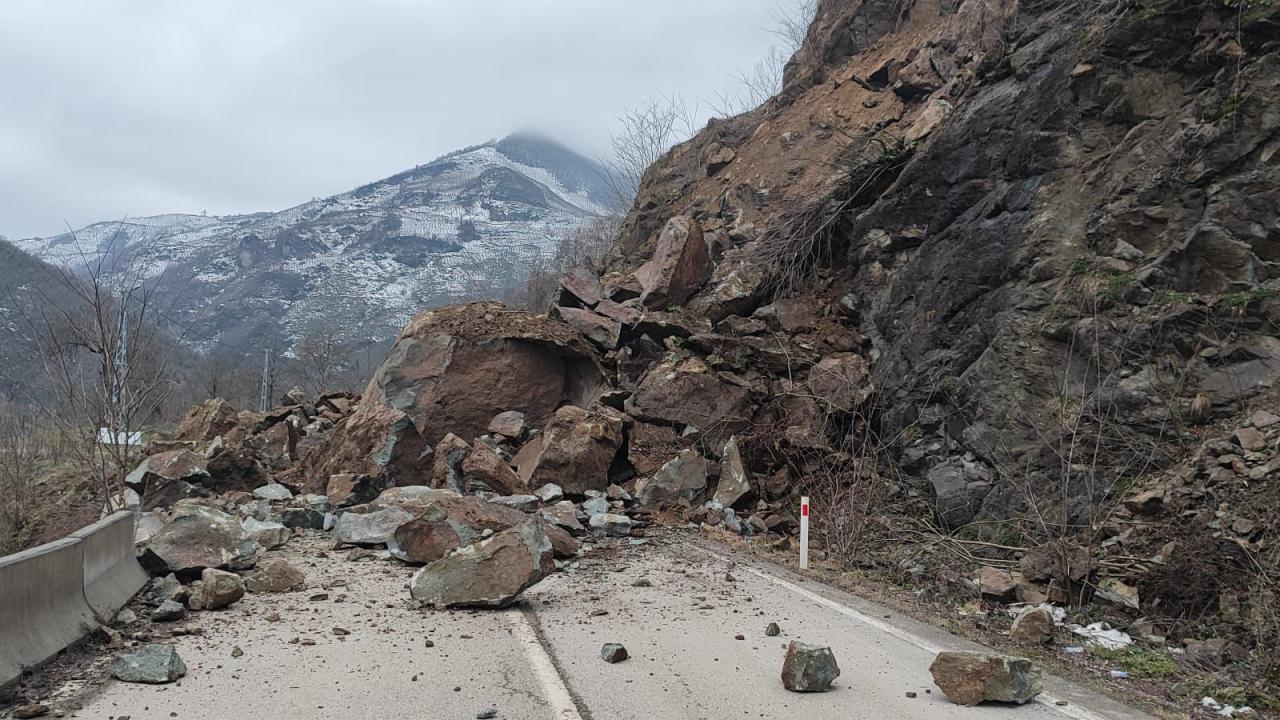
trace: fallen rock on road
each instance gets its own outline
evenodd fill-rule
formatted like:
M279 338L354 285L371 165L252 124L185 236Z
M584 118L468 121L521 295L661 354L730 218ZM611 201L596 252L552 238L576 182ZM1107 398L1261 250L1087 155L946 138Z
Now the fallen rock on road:
M173 509L171 519L146 542L145 550L139 559L143 566L154 574L202 570L208 568L248 569L255 563L258 546L236 518L210 507L193 504L180 504Z
M616 664L624 661L629 658L628 650L622 645L617 643L605 643L601 650L601 656L604 661L611 664Z
M1035 698L1042 691L1040 671L1027 659L961 652L941 652L929 668L935 683L951 702L962 705L975 705L985 702L998 702L1024 704Z
M833 682L840 676L840 670L832 652L829 647L805 644L798 641L793 641L789 644L782 671L782 681L786 689L795 692L824 692L830 690Z
M420 604L439 608L458 607L504 608L510 605L522 591L541 580L554 571L553 548L542 521L530 519L518 525L479 542L460 548L449 555L426 566L411 578L410 589L412 598Z
M136 652L123 655L116 659L112 667L112 675L123 682L156 684L164 684L176 681L186 675L187 668L174 648L166 645L153 644L144 646Z

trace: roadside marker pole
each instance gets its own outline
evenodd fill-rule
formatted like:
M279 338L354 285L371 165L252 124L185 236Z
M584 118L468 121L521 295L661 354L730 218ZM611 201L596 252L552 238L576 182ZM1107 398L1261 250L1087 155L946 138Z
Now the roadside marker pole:
M809 498L806 496L801 498L800 519L800 562L799 566L801 570L808 570L808 546L810 503Z

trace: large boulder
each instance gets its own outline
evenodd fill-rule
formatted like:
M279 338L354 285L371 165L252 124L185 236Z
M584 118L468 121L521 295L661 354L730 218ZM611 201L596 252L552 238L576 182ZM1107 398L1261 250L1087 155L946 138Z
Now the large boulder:
M731 437L725 446L722 454L720 479L713 499L725 508L734 507L749 497L752 491L749 479L738 446L737 437Z
M608 471L623 442L623 422L616 412L606 408L589 411L573 406L566 406L559 409L540 435L523 447L514 460L518 472L526 487L535 488L551 483L559 485L566 494L579 495L589 490L605 491L609 483Z
M498 303L475 303L425 311L414 318L402 332L368 385L358 409L343 423L338 425L322 447L306 456L307 474L312 477L348 472L387 476L394 485L420 484L430 471L430 449L450 431L464 438L482 435L491 419L502 411L522 411L531 424L543 424L565 402L588 407L600 393L604 377L595 351L575 328L551 318L513 311Z
M634 422L628 431L627 458L631 465L639 476L648 476L656 472L674 455L681 449L679 437L671 426L642 422Z
M513 508L488 502L473 496L460 496L446 491L432 490L430 494L418 493L407 494L408 487L388 491L374 503L374 507L395 507L414 513L415 518L398 526L387 541L388 548L394 557L408 563L428 563L440 559L457 548L469 545L480 539L486 531L495 533L504 531L527 520L527 514Z
M672 305L682 305L710 279L714 266L701 227L697 221L687 216L678 216L669 220L658 238L653 258L636 273L643 287L641 301L645 307L652 309L662 309Z
M381 478L372 476L347 473L340 473L329 477L325 489L325 495L330 505L335 508L343 508L366 504L377 498L382 491L386 489L384 482Z
M198 497L208 493L201 486L209 481L209 474L205 459L201 456L186 450L175 450L149 456L127 476L125 483L141 495L143 511L170 506L183 499Z
M344 513L338 517L333 532L334 541L342 544L359 545L386 545L398 527L414 519L414 515L404 509L393 507L382 509L374 509L364 506Z
M645 374L635 392L626 402L627 412L639 419L696 427L714 444L721 445L731 436L749 428L754 411L751 394L745 383L733 382L734 378L728 373L718 373L697 357L683 360L668 360L654 366Z
M706 489L708 480L707 462L695 449L686 449L665 465L651 478L647 480L639 490L638 501L644 506L672 506L677 505L688 506L699 498Z
M248 517L243 522L243 528L258 545L268 550L276 549L285 545L292 535L291 530L280 522L258 520L254 517Z
M867 362L859 355L852 353L836 353L823 358L809 371L808 386L813 395L830 411L852 412L862 405L868 396L870 391L868 379L869 369Z
M257 568L245 577L244 583L247 591L253 593L282 593L304 587L306 578L304 572L296 566L281 558L271 558L260 563Z
M212 440L237 427L237 412L227 401L220 398L213 398L189 409L180 422L176 439L183 441L203 442Z
M496 452L483 442L477 442L461 464L463 487L470 492L483 489L502 495L511 495L525 492L529 487Z
M174 647L165 645L148 644L133 652L122 655L115 660L111 670L113 677L123 682L153 684L164 684L176 681L186 675L187 669Z
M1027 659L962 652L941 652L929 667L935 683L951 702L962 705L975 705L985 702L995 702L1025 704L1041 693L1041 672Z
M211 507L187 503L175 507L168 522L147 540L139 560L152 574L183 573L188 574L208 568L246 569L254 565L259 547L236 518Z
M466 492L462 466L472 449L470 444L452 433L448 433L436 444L429 479L430 486L434 488L446 488L459 493Z
M245 594L245 585L241 577L237 574L213 568L206 568L202 572L198 589L188 603L192 609L217 610L225 608L242 599Z
M788 647L781 676L785 689L795 692L824 692L830 690L833 683L841 673L833 653L829 647L806 644L798 641L791 641Z
M589 340L605 350L612 349L618 346L622 331L622 323L618 320L588 309L556 307L556 314L567 323L577 329Z
M212 491L218 493L233 491L246 491L270 483L270 475L256 451L248 447L240 446L229 448L223 448L209 459L207 467L209 478L204 484Z
M500 608L509 606L522 592L554 571L553 547L542 523L536 519L530 519L517 526L465 547L421 569L410 581L411 598L423 605L437 607L477 607Z

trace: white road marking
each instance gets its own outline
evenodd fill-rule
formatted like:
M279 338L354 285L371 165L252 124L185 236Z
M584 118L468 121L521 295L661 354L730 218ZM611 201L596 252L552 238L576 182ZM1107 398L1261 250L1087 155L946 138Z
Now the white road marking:
M541 686L544 699L553 710L555 720L582 720L579 710L553 661L539 639L532 625L523 612L517 609L512 609L505 612L510 623L514 636L524 649L531 670Z
M738 564L737 570L747 572L823 606L871 627L931 654L936 654L946 649L903 629L835 601L788 581L771 575L751 566ZM1106 716L1100 715L1084 708L1073 705L1061 706L1057 704L1060 699L1054 695L1042 692L1034 701L1074 720L1111 720ZM729 563L729 558L701 547L702 551L722 562Z

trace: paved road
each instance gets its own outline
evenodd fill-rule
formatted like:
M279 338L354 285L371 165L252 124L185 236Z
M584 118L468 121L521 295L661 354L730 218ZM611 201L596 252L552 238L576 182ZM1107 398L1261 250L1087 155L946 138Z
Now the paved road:
M971 645L926 626L890 617L894 614L848 595L797 579L784 569L741 559L726 581L728 558L697 540L658 539L642 547L614 545L528 591L523 607L498 613L465 612L425 613L406 608L408 570L388 561L349 563L341 551L318 557L320 539L287 551L306 566L311 587L305 592L279 596L249 596L233 610L195 615L205 635L175 639L191 673L179 684L159 688L113 683L73 716L84 718L219 720L227 719L388 720L400 718L466 720L491 707L510 720L726 720L734 718L804 719L1025 718L1029 720L1136 720L1147 716L1051 678L1044 700L1022 708L951 706L931 685L927 668L937 649L973 649ZM802 696L784 691L778 678L785 647L790 638L831 645L843 671L834 692ZM600 661L599 648L604 642L623 642L633 658L615 666ZM784 628L782 637L764 637L763 628L772 620ZM330 594L327 600L309 600L318 591Z

